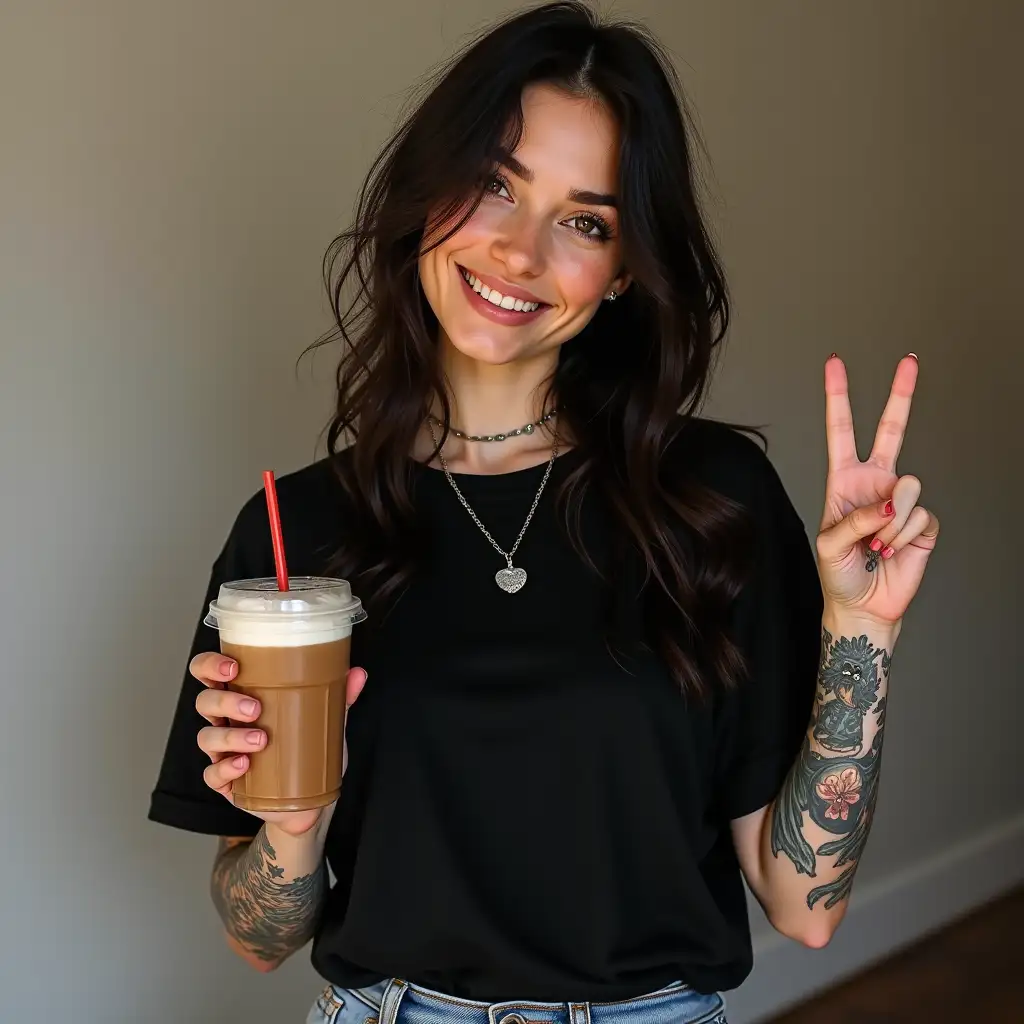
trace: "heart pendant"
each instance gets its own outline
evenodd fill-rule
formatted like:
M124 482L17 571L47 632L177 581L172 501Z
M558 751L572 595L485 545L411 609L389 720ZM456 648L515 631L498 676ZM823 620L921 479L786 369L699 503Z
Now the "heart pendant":
M521 568L512 567L499 570L495 575L495 580L498 586L507 593L515 593L523 587L527 579L526 571Z

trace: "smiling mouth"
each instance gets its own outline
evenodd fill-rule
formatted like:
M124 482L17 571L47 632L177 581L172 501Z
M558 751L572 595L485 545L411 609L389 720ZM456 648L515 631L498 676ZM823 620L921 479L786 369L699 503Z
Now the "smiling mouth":
M522 299L504 295L495 289L491 289L463 267L458 266L459 273L467 284L480 298L494 306L503 310L527 313L531 313L543 308L547 308L547 304L535 301L527 301Z

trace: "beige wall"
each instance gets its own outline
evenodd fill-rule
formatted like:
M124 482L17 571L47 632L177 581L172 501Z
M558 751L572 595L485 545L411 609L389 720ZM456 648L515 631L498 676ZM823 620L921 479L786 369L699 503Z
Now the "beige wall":
M101 2L6 2L0 12L0 536L3 665L0 1020L73 1019L81 1024L300 1020L318 984L302 955L272 978L252 976L222 948L204 890L213 843L145 823L145 810L205 575L234 511L271 464L281 473L310 460L326 412L331 356L294 370L295 357L326 323L318 279L322 250L348 214L356 186L411 82L463 36L509 5L475 0ZM809 525L817 516L823 477L820 365L833 348L848 358L865 446L898 356L911 348L922 357L921 390L901 468L918 473L944 524L943 544L898 650L879 815L848 926L823 955L775 944L757 920L761 968L733 1001L736 1020L748 1020L1017 879L1024 808L1017 751L1019 636L1021 466L1020 135L1022 7L1010 0L841 3L637 0L630 7L670 44L699 111L716 170L714 213L736 297L735 328L713 411L769 425L773 455Z

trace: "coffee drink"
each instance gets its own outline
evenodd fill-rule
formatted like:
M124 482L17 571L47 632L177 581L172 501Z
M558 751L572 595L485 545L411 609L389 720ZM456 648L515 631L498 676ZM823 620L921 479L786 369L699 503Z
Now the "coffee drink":
M288 591L279 591L276 579L239 581L223 585L205 621L220 630L221 652L238 662L238 673L229 688L258 700L262 706L256 726L265 731L268 739L264 749L250 754L250 769L234 783L232 793L236 806L249 811L296 811L326 806L338 798L341 783L347 673L350 667L351 627L366 616L346 581L309 577L291 578Z

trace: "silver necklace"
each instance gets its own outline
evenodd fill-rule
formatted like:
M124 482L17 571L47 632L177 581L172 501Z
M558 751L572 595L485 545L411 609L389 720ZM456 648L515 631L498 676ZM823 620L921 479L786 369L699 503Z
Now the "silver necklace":
M445 475L460 502L489 542L507 561L507 567L499 570L495 575L495 581L500 589L508 593L515 593L522 589L527 580L527 574L523 568L514 566L513 557L533 516L550 475L558 453L558 439L556 434L552 447L552 452L542 480L522 528L514 544L509 552L505 552L495 541L469 504L457 485L448 467L442 452L438 448L438 457ZM428 419L428 426L435 449L438 444L433 428Z
M512 437L524 435L532 435L536 429L542 426L557 414L557 407L551 410L540 419L518 428L494 435L469 435L450 426L449 431L458 438L473 442L500 442ZM443 427L443 422L431 414L428 419L438 426Z

